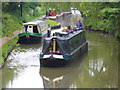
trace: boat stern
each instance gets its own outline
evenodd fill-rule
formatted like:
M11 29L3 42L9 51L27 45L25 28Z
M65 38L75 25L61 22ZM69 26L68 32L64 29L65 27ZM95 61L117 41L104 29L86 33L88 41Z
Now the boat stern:
M51 54L48 55L40 54L40 62L41 66L48 66L52 67L63 66L69 65L71 63L71 59L70 56L59 55Z

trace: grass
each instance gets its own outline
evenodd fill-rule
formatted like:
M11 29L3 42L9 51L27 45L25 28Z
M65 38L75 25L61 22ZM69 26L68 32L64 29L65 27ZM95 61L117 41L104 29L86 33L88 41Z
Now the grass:
M18 39L18 37L17 39L16 37L12 39L7 42L1 47L0 48L0 53L1 51L0 56L0 64L2 64L7 56L9 51L14 47L12 46L15 46Z
M19 23L23 23L21 21L21 19L9 14L10 13L3 13L2 16L2 30L1 28L2 31L0 33L1 34L0 37L5 37L5 36L9 37L13 36L13 32L17 30L21 30L21 24Z

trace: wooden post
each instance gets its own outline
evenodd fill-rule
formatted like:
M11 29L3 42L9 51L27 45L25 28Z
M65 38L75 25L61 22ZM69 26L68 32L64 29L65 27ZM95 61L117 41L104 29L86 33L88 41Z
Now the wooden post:
M57 52L56 51L56 41L57 40L53 39L53 53Z

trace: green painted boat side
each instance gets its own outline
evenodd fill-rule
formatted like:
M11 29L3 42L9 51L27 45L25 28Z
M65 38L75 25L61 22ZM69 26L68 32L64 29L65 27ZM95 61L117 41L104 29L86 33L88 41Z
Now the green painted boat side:
M34 33L26 32L24 33L20 33L18 36L20 37L28 35L40 37L42 34L43 33Z

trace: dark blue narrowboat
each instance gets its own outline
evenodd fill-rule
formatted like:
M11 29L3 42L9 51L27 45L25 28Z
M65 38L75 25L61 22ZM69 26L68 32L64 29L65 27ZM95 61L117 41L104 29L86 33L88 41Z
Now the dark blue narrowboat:
M78 56L79 57L88 50L88 42L86 40L85 30L81 29L77 29L77 30L70 32L64 32L54 33L54 35L50 37L46 37L44 40L43 45L43 49L41 53L40 54L40 64L43 66L65 66L70 64L77 60Z

